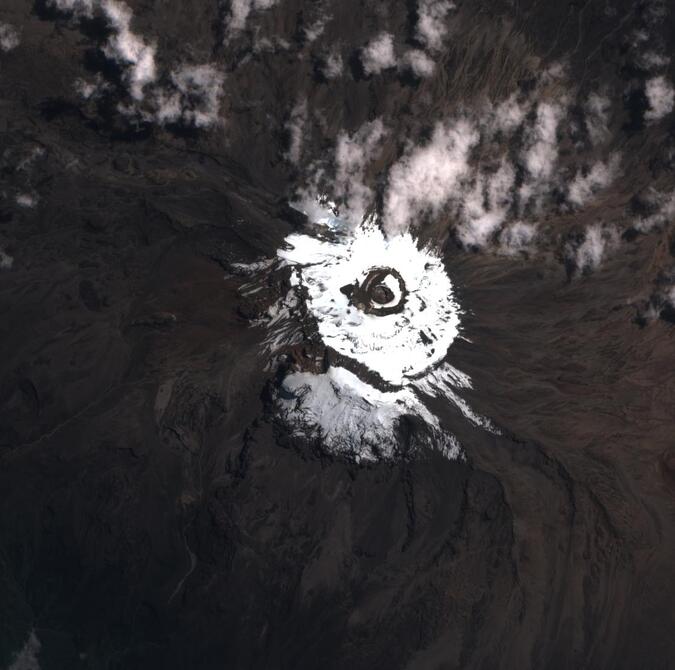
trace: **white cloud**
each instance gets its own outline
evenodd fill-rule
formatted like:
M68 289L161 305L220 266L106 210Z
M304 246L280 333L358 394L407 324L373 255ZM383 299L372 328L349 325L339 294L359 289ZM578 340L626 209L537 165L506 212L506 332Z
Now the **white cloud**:
M376 156L386 135L386 131L380 119L362 125L353 135L343 131L338 136L333 154L327 163L334 167L334 173L329 176L327 168L314 162L310 167L312 174L311 182L306 188L300 189L292 205L312 218L319 216L328 221L334 221L339 213L341 224L353 228L361 224L374 202L374 193L365 182L365 169Z
M653 204L656 208L655 213L637 220L634 225L636 229L642 232L648 232L656 228L660 228L669 224L675 221L675 190L669 194L662 194L655 191L651 198Z
M516 96L512 95L506 100L497 105L492 111L488 122L490 126L490 131L498 131L509 134L522 125L527 114L527 107L519 103Z
M330 17L326 16L322 16L313 23L306 27L305 27L304 31L306 40L310 43L314 42L317 39L322 35L328 22Z
M541 205L541 199L550 191L551 181L558 158L558 149L557 132L558 126L564 115L563 107L547 102L538 103L534 124L526 128L525 141L525 147L521 154L521 160L526 170L526 176L519 190L519 198L520 212L522 213L532 204L538 210Z
M649 71L656 70L668 66L670 62L670 57L655 51L648 51L638 55L637 60L639 66L643 69Z
M483 173L476 176L473 186L464 192L459 205L459 213L462 220L457 229L457 236L464 246L481 248L490 244L494 235L506 220L512 199L512 191L515 181L515 171L512 165L503 158L501 164L495 173L489 174Z
M329 80L336 79L342 75L344 66L342 56L338 50L331 50L326 57L323 65L321 71L325 78Z
M0 51L8 52L17 47L20 43L19 32L11 25L6 23L0 22Z
M416 36L418 40L428 48L437 50L441 48L447 32L446 18L448 13L455 8L455 3L448 0L419 0L417 7L418 20L416 30Z
M231 0L229 3L229 11L226 18L226 40L245 30L248 18L252 11L265 10L270 8L276 4L278 0Z
M114 31L103 49L104 54L126 68L125 78L129 86L131 96L136 100L142 100L144 87L156 80L155 46L151 44L146 44L143 39L131 31L132 10L124 3L118 0L102 0L101 6L106 17Z
M533 204L535 215L545 200L561 187L561 177L556 169L558 158L558 128L566 112L562 105L546 102L520 102L513 96L500 104L487 107L475 115L475 126L466 121L437 126L429 145L408 149L401 160L391 168L389 185L385 193L383 218L385 229L391 233L406 230L420 217L429 214L436 217L444 213L453 221L457 240L465 247L482 249L490 247L501 253L514 253L525 250L533 241L536 227L523 217L528 207ZM619 170L619 154L614 154L605 162L598 162L587 171L578 173L567 187L568 201L575 206L582 206L599 190L609 185ZM517 178L517 168L507 154L497 158L484 157L476 165L471 160L472 148L482 141L482 147L495 138L496 133L506 133L506 139L516 137L521 146L516 153L524 170L521 183Z
M645 113L645 119L649 122L657 121L672 112L675 104L675 91L671 83L663 76L658 76L650 79L646 82L645 89L645 93L650 108Z
M38 656L41 649L41 643L34 631L31 632L24 646L15 657L8 670L40 670Z
M389 182L384 201L384 226L389 234L401 233L414 224L417 218L426 213L438 215L443 207L456 193L461 179L466 176L469 170L468 160L471 149L478 143L479 136L474 126L467 120L462 119L447 124L437 123L429 143L420 147L410 147L404 155L391 169L389 175Z
M607 162L598 161L587 171L579 171L568 186L567 199L573 205L579 207L583 206L592 196L600 190L607 187L614 179L618 171L620 162L620 155L616 153L609 157Z
M291 112L290 117L286 125L290 138L289 146L287 154L288 160L293 164L297 165L300 161L302 150L302 142L307 120L307 100L303 99L298 101Z
M75 14L78 18L83 17L92 18L95 9L100 6L100 0L47 0L47 4L62 12Z
M373 197L372 190L364 184L364 174L365 168L372 160L380 147L386 132L380 119L364 124L353 136L343 132L339 134L336 145L335 154L336 173L334 183L335 195L344 203L340 208L341 216L352 225L361 223L368 208L372 205Z
M129 89L130 94L137 102L143 99L145 87L156 80L155 46L147 43L131 30L132 12L128 5L120 0L48 0L48 4L58 10L71 13L75 18L91 18L96 11L100 11L112 30L111 34L103 47L105 56L118 63L123 69L123 78Z
M252 8L253 0L231 0L230 5L230 12L228 16L227 25L228 32L233 33L240 32L245 28L247 20Z
M675 307L675 286L673 286L668 289L665 295L666 298L671 305L671 306Z
M275 36L271 38L267 37L261 37L259 32L256 32L253 43L253 53L262 53L266 52L273 53L290 49L291 45L289 41L278 36Z
M534 242L536 235L536 226L535 224L518 221L504 227L499 234L499 243L498 252L507 255L513 255L530 250Z
M46 153L45 149L41 146L34 146L19 162L17 165L17 171L29 171L37 160L44 157Z
M423 51L417 49L407 50L401 61L401 65L410 69L416 76L421 78L430 76L433 74L435 67L435 61Z
M632 33L632 37L631 44L634 49L639 47L650 39L650 36L647 30L642 29L638 29Z
M609 186L619 173L620 157L618 153L578 171L565 183L565 173L559 169L559 138L568 126L563 123L568 114L567 96L559 93L555 101L547 98L542 86L557 85L565 70L553 67L543 73L531 95L512 96L499 104L489 104L435 126L430 139L418 145L408 142L401 158L390 167L386 185L382 193L382 227L390 237L422 224L426 218L432 218L453 228L456 240L467 248L490 249L499 254L513 255L533 249L537 235L537 221L545 204L558 207L560 193L564 193L569 208L585 206L595 194ZM365 164L371 160L372 151L367 151L363 133L359 138L342 133L338 141L335 154L336 176L328 179L328 172L312 166L316 176L314 185L322 184L322 188L303 193L302 205L305 210L312 206L316 193L324 191L339 202L340 213L354 225L371 209L375 199L373 191L364 184ZM588 96L586 120L597 138L605 136L609 111L609 101L599 94ZM593 265L596 232L591 229L579 253L584 267ZM606 247L610 232L602 228L601 238Z
M0 249L0 270L7 270L11 269L13 265L14 259L1 248Z
M437 126L428 145L408 148L401 159L390 170L389 183L384 195L383 225L390 234L406 230L427 213L435 217L445 214L454 224L456 238L464 247L482 249L490 247L499 253L512 254L526 250L534 240L536 227L528 218L539 213L543 204L561 188L561 176L558 171L558 129L566 114L564 103L520 101L514 96L495 106L489 105L472 117L473 124L465 120ZM594 163L588 170L577 173L565 189L570 204L580 208L596 193L609 185L619 172L620 154L613 154L607 161ZM507 136L500 141L509 141L523 171L519 182L517 166L510 157L513 151L495 158L482 150L479 164L472 163L472 149L480 143L482 149L488 148L499 132ZM550 70L546 75L548 79L559 76L559 72ZM604 104L594 100L594 107L604 111Z
M28 193L21 193L16 196L15 200L17 204L21 207L26 208L33 208L37 205L38 199L35 195Z
M547 102L539 103L537 109L535 125L528 129L529 141L529 147L524 154L524 164L529 174L536 183L550 178L558 156L557 129L562 117L562 107Z
M669 4L666 0L647 0L647 2L643 3L642 8L644 11L644 19L647 24L653 26L661 24L667 15Z
M178 123L203 129L217 122L223 89L224 75L211 64L191 65L182 65L172 71L169 76L172 85L165 87L157 86L156 45L147 42L131 30L133 12L122 0L48 0L49 4L59 10L70 13L76 18L89 18L100 12L111 28L111 33L102 49L105 56L119 64L123 72L123 79L133 100L132 104L120 104L117 110L126 115L161 124ZM75 83L75 88L85 100L94 99L112 88L98 74L94 82L78 79Z
M603 226L599 224L595 224L587 227L583 241L579 245L568 244L566 251L566 256L568 260L572 262L578 272L587 272L595 269L599 267L607 252L618 244L618 232L613 228Z
M610 100L605 96L595 92L589 95L584 107L584 121L589 138L594 146L601 144L607 140L609 135L608 123L611 106Z
M88 81L79 77L74 83L74 87L77 93L85 100L94 100L99 98L105 91L109 89L109 86L98 73L94 81Z
M386 69L396 67L397 61L394 51L393 35L383 32L375 38L365 47L361 50L361 60L364 71L367 75L377 74Z
M675 306L675 287L672 283L675 274L672 269L669 274L662 277L659 282L655 291L650 297L648 302L643 308L639 310L639 315L644 321L649 322L661 318L666 310L671 313L667 316L668 320L672 320L673 309Z
M203 129L218 122L220 103L223 92L224 75L217 70L215 66L206 64L194 66L184 65L175 70L171 74L173 89L162 90L156 91L156 102L157 108L153 119L160 123L178 123Z

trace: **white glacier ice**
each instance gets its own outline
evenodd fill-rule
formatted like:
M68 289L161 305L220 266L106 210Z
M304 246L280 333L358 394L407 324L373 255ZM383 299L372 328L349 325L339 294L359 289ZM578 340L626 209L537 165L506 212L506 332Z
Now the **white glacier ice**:
M314 427L317 435L332 452L352 456L359 460L371 460L394 457L400 447L396 435L397 422L404 416L415 416L422 420L436 436L437 446L450 458L458 458L461 453L461 448L453 436L442 433L437 419L425 406L411 389L405 388L390 392L383 392L364 382L351 372L341 367L330 367L324 375L301 372L287 375L282 384L283 395L280 401L281 410L286 420L293 425Z
M419 375L442 360L458 333L460 309L454 298L452 284L438 255L428 249L419 249L414 238L408 233L387 238L371 218L349 235L339 235L331 239L295 233L286 239L287 247L278 252L279 257L298 268L297 281L307 292L307 305L317 321L319 331L324 343L343 355L350 357L380 375L386 382L400 386L408 379ZM404 282L407 294L401 311L384 316L366 313L353 305L341 289L356 282L362 283L373 268L391 268L399 273ZM398 289L396 283L387 283L395 296Z

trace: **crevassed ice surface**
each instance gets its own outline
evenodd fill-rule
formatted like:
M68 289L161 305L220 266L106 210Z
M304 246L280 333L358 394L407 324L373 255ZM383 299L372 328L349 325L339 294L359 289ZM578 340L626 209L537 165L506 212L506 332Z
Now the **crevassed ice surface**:
M319 332L325 344L361 363L390 383L399 386L429 369L444 358L450 345L458 334L459 308L454 298L452 284L439 257L431 250L418 248L416 241L408 232L388 239L372 220L361 225L350 235L342 235L330 240L299 234L290 235L286 240L288 247L278 252L279 257L297 266L296 281L307 290L307 306L317 321ZM389 267L401 274L407 291L407 297L401 311L387 316L368 314L349 304L349 299L339 289L358 281L360 285L373 268Z

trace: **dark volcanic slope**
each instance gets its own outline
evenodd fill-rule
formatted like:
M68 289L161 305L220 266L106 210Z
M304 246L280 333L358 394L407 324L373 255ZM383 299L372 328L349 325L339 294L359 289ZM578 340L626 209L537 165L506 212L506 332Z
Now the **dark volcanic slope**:
M647 72L635 54L635 31L647 31L654 48L673 52L675 21L672 11L653 19L655 2L589 0L585 2L459 2L433 76L420 79L398 69L367 77L357 51L382 29L392 33L401 49L415 45L416 2L285 1L250 15L246 30L224 43L226 3L130 0L134 31L157 44L158 79L169 88L171 70L184 62L210 64L226 77L216 111L223 123L195 129L187 115L162 126L147 107L131 117L118 108L131 102L124 71L101 53L110 28L95 19L79 22L46 1L2 0L0 21L17 28L20 44L0 54L0 251L0 336L0 666L49 669L108 668L244 669L675 668L675 491L673 307L663 298L671 287L675 250L669 220L649 231L635 231L633 221L651 212L650 187L664 194L675 187L675 117L645 123ZM454 407L438 399L435 408L464 445L467 461L449 461L438 455L358 466L295 440L271 417L267 403L273 379L259 350L265 329L251 327L235 264L270 257L305 218L286 205L292 189L311 180L310 162L330 158L337 135L380 117L389 130L381 155L365 170L380 205L388 168L411 142L430 137L433 123L481 101L536 91L541 71L564 61L572 97L602 89L614 102L607 147L622 154L622 173L585 209L566 208L558 191L538 218L544 236L535 253L508 257L459 243L451 215L426 221L417 234L441 246L466 315L448 360L473 378L472 406L502 429L499 437L471 427ZM586 227L599 221L618 226L613 251L587 276L572 262ZM587 141L582 150L561 139L559 174L602 157ZM300 161L288 161L292 111L302 100L308 109ZM328 49L340 48L346 69L338 80L325 77ZM73 82L99 76L100 96L83 102ZM331 17L316 42L302 32L324 14ZM543 95L563 96L553 83Z

